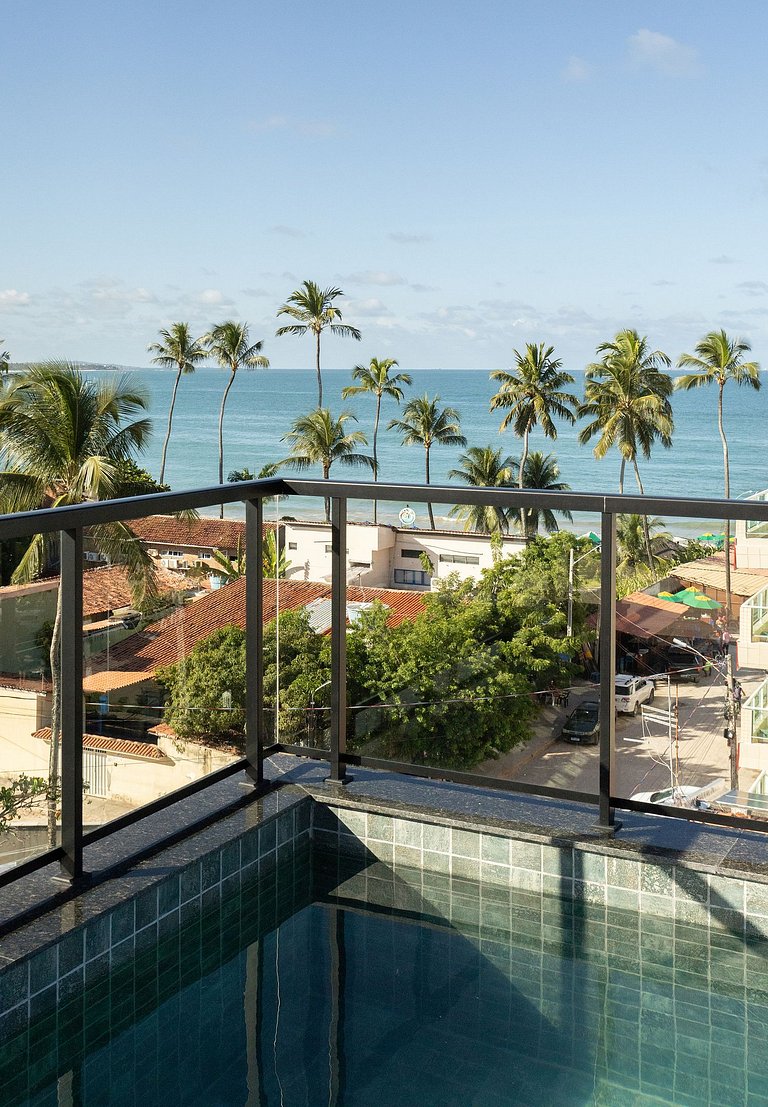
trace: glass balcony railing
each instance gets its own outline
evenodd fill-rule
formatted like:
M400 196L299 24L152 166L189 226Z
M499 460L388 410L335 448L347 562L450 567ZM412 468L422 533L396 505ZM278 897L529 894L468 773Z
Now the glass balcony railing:
M600 826L612 827L615 809L654 811L643 790L622 775L632 759L643 764L649 784L659 762L674 777L680 754L673 744L677 700L685 695L685 678L671 672L660 638L688 640L694 684L713 633L711 615L641 592L649 580L631 577L617 614L618 525L643 515L682 519L755 519L768 529L768 494L749 502L316 480L269 479L0 517L0 543L38 534L56 549L62 589L57 615L55 586L47 600L60 634L58 680L39 674L51 644L33 633L30 604L21 604L5 630L6 665L27 674L22 690L36 710L39 734L54 730L43 708L55 706L60 732L55 844L0 875L1 885L58 860L73 880L82 874L83 848L231 775L245 771L257 789L272 787L264 779L264 759L281 751L328 762L330 781L345 783L349 766L382 768L408 775L592 804ZM488 552L490 580L483 616L503 631L523 629L531 671L514 671L519 656L500 631L479 636L459 606L463 590L473 588L461 528L413 531L435 538L434 559L414 557L418 572L443 577L441 566L453 568L454 593L435 592L431 636L406 642L408 658L367 650L365 634L413 620L425 593L366 584L372 558L356 549L347 506L372 501L439 507L446 523L452 507L507 513L505 518L568 513L575 531L584 530L575 558L567 534L544 592L531 586L541 618L527 617L514 571L493 575L506 554ZM244 512L242 552L221 567L226 580L203 599L186 596L170 584L150 614L115 607L117 599L107 596L110 616L84 620L84 569L89 529L109 523L133 521L235 504ZM577 698L594 704L595 727L558 746L549 775L495 771L511 723L543 720L551 743L554 726L575 708L569 674L581 682ZM288 545L286 574L270 570L269 543L293 496L329 502L326 527L327 563L323 578L311 580L304 571L304 554ZM158 752L148 758L169 782L123 813L96 802L115 788L114 744L138 764L119 770L127 782L141 776L142 749L129 749L148 737ZM227 680L215 658L196 685L183 662L191 649L206 645L214 630L242 660L238 681ZM202 713L214 739L206 751L179 752L186 724ZM752 711L754 741L768 740L768 689L765 685L745 705ZM718 811L665 808L664 814L739 827L745 821ZM768 635L768 588L753 601L753 634ZM655 711L658 735L631 737L630 717ZM617 669L633 687L630 706L617 722L615 694ZM713 694L695 718L711 713L713 729L722 731L722 708ZM666 679L666 711L648 706L660 673ZM572 641L571 622L577 615L590 630L590 645ZM175 734L164 695L175 698ZM466 756L467 734L475 740L474 756ZM159 680L145 679L144 661ZM515 541L524 554L528 541L518 536ZM563 640L572 647L568 656L557 645Z

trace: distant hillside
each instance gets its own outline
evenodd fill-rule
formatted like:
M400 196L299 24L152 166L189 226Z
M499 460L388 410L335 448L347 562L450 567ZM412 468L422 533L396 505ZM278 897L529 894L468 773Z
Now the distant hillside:
M129 366L112 364L72 361L71 364L75 365L80 369L84 371L116 371L127 372L146 371L141 367ZM28 368L32 363L23 363L11 362L9 366L9 372L22 372Z

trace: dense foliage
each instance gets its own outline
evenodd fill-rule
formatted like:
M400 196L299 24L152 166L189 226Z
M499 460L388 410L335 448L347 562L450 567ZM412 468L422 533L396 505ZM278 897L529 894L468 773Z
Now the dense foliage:
M568 591L568 550L577 540L563 532L550 539L535 539L522 555L498 562L479 582L449 579L438 592L425 596L425 611L413 620L389 627L387 609L377 602L364 610L347 631L349 747L389 758L448 767L469 767L526 739L536 708L533 692L568 679L573 642L565 634ZM268 728L280 741L327 745L330 666L330 637L313 632L306 612L286 612L265 628L265 716ZM169 694L165 718L181 737L242 745L245 696L245 637L240 628L228 627L213 633L182 661L158 674ZM583 608L575 599L575 638L583 625ZM276 726L275 707L278 666L278 636L280 701Z

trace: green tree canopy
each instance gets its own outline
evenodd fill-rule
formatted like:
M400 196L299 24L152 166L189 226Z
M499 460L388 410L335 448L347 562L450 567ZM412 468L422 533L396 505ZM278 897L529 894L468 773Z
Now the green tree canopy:
M372 445L374 466L374 480L378 480L379 470L377 444L382 400L385 396L395 400L399 404L404 396L402 385L409 386L412 379L408 373L394 373L390 371L399 364L395 359L381 359L372 358L368 365L358 365L353 368L352 375L357 384L345 387L342 391L342 400L361 394L368 394L375 397L375 413ZM377 523L377 501L374 500L374 523Z
M192 338L188 322L175 322L169 329L160 331L160 341L149 345L148 351L155 354L151 362L167 368L174 368L176 372L169 408L167 426L162 449L159 482L163 483L166 463L167 449L171 434L173 417L178 387L182 374L192 374L199 363L207 359L208 354L203 338Z
M5 512L36 510L44 505L61 506L121 496L131 456L145 447L152 424L143 414L147 404L145 393L127 376L110 376L109 380L88 378L66 362L51 362L31 367L11 384L0 401L0 508ZM89 527L89 540L113 562L125 565L137 604L155 589L154 566L148 554L124 522ZM49 843L56 843L56 801L59 764L61 691L60 647L62 593L59 589L50 656L53 688L48 803ZM17 584L36 579L48 563L51 542L47 535L34 535L30 541L11 579Z
M375 470L373 459L367 455L357 452L356 446L367 444L367 439L361 431L356 430L346 431L346 424L351 421L356 422L356 417L350 412L342 412L335 419L328 409L319 408L314 411L295 420L290 431L283 436L282 440L291 444L291 454L277 464L281 467L289 467L304 471L314 465L321 465L323 479L328 480L332 465L337 462L345 466L368 468ZM325 517L327 523L330 519L329 500L325 499Z
M514 459L509 456L502 457L502 448L495 450L489 445L485 447L473 446L460 456L458 467L449 471L449 479L457 480L472 487L504 488L514 484ZM491 534L495 532L507 533L509 529L509 518L506 510L500 507L471 504L454 506L448 514L464 522L464 530Z
M404 445L422 445L425 452L425 483L430 484L430 451L434 444L466 447L467 441L461 432L459 411L451 407L440 408L440 395L430 398L425 392L423 396L411 399L405 406L402 420L391 420L387 428L399 430ZM427 503L431 529L435 530L435 524L432 503Z
M499 382L500 386L490 403L490 411L502 410L506 412L500 426L500 433L512 425L515 434L523 440L523 449L518 474L518 487L523 488L529 448L530 431L539 425L547 438L557 438L556 418L573 424L578 401L575 395L565 390L575 379L562 369L562 362L554 357L554 348L543 343L537 344L528 343L523 354L514 349L515 366L509 371L499 370L491 373L491 379ZM522 533L527 532L525 514L522 508L520 514Z
M729 338L724 330L708 333L695 347L695 354L682 354L678 361L678 367L694 370L675 379L675 388L686 391L716 383L718 391L717 413L718 427L723 453L724 485L725 497L730 499L730 472L728 443L724 428L723 405L724 388L729 381L737 385L759 390L761 386L759 363L744 361L744 355L752 349L747 341ZM731 610L731 574L730 557L725 557L726 612ZM724 524L726 552L730 549L730 521L726 520Z
M342 322L342 312L333 302L345 294L337 287L322 288L316 283L306 279L299 289L293 291L277 312L277 316L286 315L293 319L294 323L278 328L275 336L312 334L315 339L315 356L318 391L318 408L323 408L323 393L320 363L320 342L322 332L327 329L331 334L341 337L352 337L360 342L362 336L358 329Z
M218 427L219 484L224 484L223 435L223 425L226 402L237 373L240 368L250 370L269 367L269 360L261 354L263 343L259 341L251 343L247 323L228 320L214 327L204 339L208 356L214 359L219 365L228 370L230 375L222 397ZM224 514L223 504L220 511L222 519Z

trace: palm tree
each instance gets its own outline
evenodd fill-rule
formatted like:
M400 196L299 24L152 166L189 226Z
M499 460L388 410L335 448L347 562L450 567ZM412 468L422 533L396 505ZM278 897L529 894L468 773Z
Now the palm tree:
M6 350L0 350L0 373L7 373L10 365L10 353ZM0 338L0 346L6 340Z
M226 401L239 368L243 367L249 370L257 368L269 368L269 360L261 354L263 343L259 341L249 345L248 323L229 320L214 327L204 340L207 345L208 353L223 367L229 369L230 376L223 394L220 410L218 429L219 464L219 485L224 483L223 472L224 468L223 455L223 424ZM223 504L220 509L220 518L225 517Z
M322 465L322 478L328 481L332 464L338 462L343 465L365 467L375 471L375 463L371 457L356 452L355 447L359 445L367 445L367 439L361 431L345 432L345 424L350 420L356 422L356 417L350 412L342 412L336 420L327 409L320 408L295 420L291 429L281 440L291 443L291 455L277 464L303 470L315 464ZM330 500L325 498L325 522L330 522Z
M470 447L459 459L459 467L448 472L449 479L456 479L472 487L505 488L513 483L514 460L509 456L502 458L502 449L495 450L489 445L485 447ZM455 505L448 514L464 521L464 529L483 533L496 534L507 533L509 529L508 513L504 508L478 505Z
M523 487L527 489L535 489L555 491L570 491L570 485L560 480L560 471L555 455L551 453L545 454L539 451L531 451L526 459L523 477ZM569 510L532 507L526 510L526 520L525 537L536 536L542 524L547 533L555 533L559 528L555 515L562 515L566 521L572 522L572 516ZM515 473L519 480L520 462L514 461Z
M123 494L120 464L145 447L151 430L151 420L138 416L147 408L147 396L125 376L101 380L85 379L75 367L61 361L32 366L10 389L0 403L0 509L4 512L29 511L45 505L54 507L116 497ZM137 604L155 590L153 562L124 522L89 527L89 539L113 562L125 564ZM49 769L48 824L49 844L55 844L61 721L61 671L60 662L62 591L59 587L50 651L52 686L51 744ZM51 551L50 537L40 534L33 536L13 574L14 584L36 580L49 562Z
M511 371L492 371L491 379L500 382L500 388L490 401L490 410L506 410L500 428L501 433L512 423L515 434L523 439L523 449L518 472L518 486L522 488L529 448L530 430L539 425L547 438L557 438L555 416L573 424L578 401L576 396L563 390L575 380L571 375L561 370L562 362L554 357L554 348L543 343L535 344L527 343L524 354L513 350L515 365ZM522 532L526 530L525 508L520 513Z
M425 484L430 485L430 451L433 444L457 446L465 447L467 443L465 436L460 433L460 416L457 410L451 407L439 408L440 398L437 394L432 400L425 392L424 396L410 400L403 411L403 420L391 420L387 429L395 429L401 432L403 445L421 444L425 451ZM431 529L435 530L435 525L432 504L427 503Z
M263 531L262 556L263 575L267 578L285 577L291 563L287 558L284 548L278 548L274 530L270 528ZM212 552L212 560L216 563L213 569L213 573L223 578L226 583L239 579L245 575L247 562L246 553L238 539L236 555L233 561L224 551L216 549Z
M334 287L322 289L313 281L305 280L300 288L291 293L286 302L278 311L277 316L286 315L294 319L296 323L278 328L276 336L312 333L315 337L316 370L318 387L318 410L323 408L323 395L320 362L320 338L323 330L328 329L330 333L342 337L352 337L360 342L361 334L357 328L341 323L342 313L332 302L344 294L341 289Z
M387 396L393 398L399 404L403 398L403 390L401 385L409 386L413 381L408 373L390 374L390 370L399 364L395 359L380 359L372 358L368 366L356 365L352 372L353 379L358 380L359 384L345 387L342 391L342 400L363 393L368 393L376 396L376 405L372 447L375 466L374 480L378 480L378 460L377 443L382 397ZM377 523L377 501L374 499L374 524Z
M652 550L652 559L649 564L645 542L643 516L633 513L617 515L617 542L619 558L617 569L622 572L635 572L638 568L645 567L653 569L665 563L664 558ZM651 517L646 520L649 532L656 532L652 537L652 544L655 539L669 536L664 530L664 520L656 517Z
M169 330L159 331L161 341L150 344L147 350L157 355L151 359L154 364L176 369L176 373L169 410L167 428L162 449L159 483L163 484L167 450L172 428L172 422L178 387L182 374L190 374L194 372L197 364L205 360L208 355L202 339L191 339L189 324L184 322L172 323Z
M760 367L757 362L744 362L743 355L751 350L750 344L740 339L730 339L724 330L709 333L695 346L695 355L683 354L678 360L678 367L691 369L695 371L679 377L674 382L676 389L687 390L716 383L718 387L718 426L723 452L725 498L730 498L729 450L724 428L723 413L723 394L726 383L731 380L737 385L750 387L757 391L761 388ZM730 531L730 521L724 521L726 558L725 563L726 605L727 618L731 616Z
M618 493L623 494L626 462L632 463L639 492L645 494L637 462L638 452L649 459L653 445L658 439L665 448L671 448L674 423L670 396L673 389L672 379L662 370L670 365L670 359L664 352L650 349L646 337L641 338L636 330L626 329L617 333L613 341L602 343L596 352L603 355L602 360L587 367L584 403L580 406L579 415L591 420L579 433L579 444L585 444L599 434L594 450L595 457L601 459L614 446L620 451L621 459ZM646 544L649 562L652 556L649 531L645 528Z

